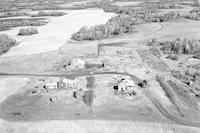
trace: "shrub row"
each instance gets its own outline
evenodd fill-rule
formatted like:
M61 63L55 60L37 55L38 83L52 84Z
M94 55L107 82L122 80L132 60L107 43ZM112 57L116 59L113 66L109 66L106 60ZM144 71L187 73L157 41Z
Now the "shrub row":
M165 58L170 59L176 61L180 58L176 55L178 54L170 54Z
M187 68L182 72L174 70L171 71L172 75L179 80L187 84L187 85L191 85L190 83L192 82L190 81L195 82L200 82L200 67L199 69L200 64L196 64L198 65L192 65ZM199 89L199 86L198 87Z
M31 17L35 17L48 16L62 16L66 14L67 13L56 11L47 12L43 11L39 11L38 13L31 15Z
M194 7L200 7L200 3L199 0L194 0L193 4L191 5Z
M160 42L161 48L161 49L164 53L171 54L192 54L199 53L200 51L200 41L198 40L190 40L186 38L182 39L178 38L173 41Z
M16 45L17 45L17 44L16 40L13 39L4 34L0 34L0 55L7 52L10 48Z
M32 28L24 28L20 29L18 35L25 36L36 34L38 34L38 30L34 28L30 27Z
M160 2L155 6L159 9L179 9L184 8L182 6L171 3L164 2Z
M45 19L7 19L5 20L0 20L0 31L2 30L6 30L13 27L29 26L40 26L45 25L49 22L45 21L41 21Z
M122 7L114 5L111 5L110 4L102 6L102 9L106 12L113 12L117 14L127 14L132 15L141 14L152 13L156 13L158 12L158 8L154 7L143 7L139 9L137 9L134 7L125 7L127 6Z
M191 12L193 13L189 13L189 14L185 16L185 18L193 20L200 20L200 13L198 12L194 13L196 12Z
M19 16L26 16L30 14L23 12L4 12L6 13L2 13L0 14L0 18L14 17Z
M194 8L194 9L189 12L191 13L200 13L200 8L198 7L196 8Z
M154 22L166 22L171 21L175 19L183 17L183 16L176 12L172 12L174 11L170 12L169 12L161 15L156 13L157 14L148 14L150 13L142 14L138 14L135 16L133 16L137 19L140 19L141 20L145 23Z
M0 5L1 7L0 8L0 12L8 12L13 11L17 11L19 10L15 7L10 6L12 5Z
M141 8L137 9L134 7L127 6L123 6L123 7L115 5L111 5L110 3L105 4L107 5L102 5L102 9L106 12L113 12L119 14L127 14L134 15L139 13L143 14L150 13L157 13L158 11L158 9L179 9L183 7L175 4L169 3L164 2L166 3L159 3L151 5L145 6Z
M35 11L42 10L61 10L66 8L63 7L50 4L45 4L41 5L37 5L33 7L30 8Z

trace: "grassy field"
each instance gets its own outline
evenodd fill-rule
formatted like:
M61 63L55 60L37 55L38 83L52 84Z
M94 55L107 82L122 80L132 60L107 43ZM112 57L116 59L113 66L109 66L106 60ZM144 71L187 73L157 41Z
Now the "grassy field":
M15 133L33 133L31 132L38 133L42 133L46 132L53 133L59 132L59 133L63 132L78 133L89 133L87 132L96 133L103 133L101 132L108 133L122 133L120 132L127 133L133 133L131 132L138 133L189 133L199 133L199 129L190 127L186 127L173 125L162 124L156 123L150 123L119 121L92 121L88 120L84 121L82 120L76 121L70 120L72 121L45 121L34 123L16 123L4 122L0 122L0 127L1 125L0 132L3 133L12 133L14 129Z

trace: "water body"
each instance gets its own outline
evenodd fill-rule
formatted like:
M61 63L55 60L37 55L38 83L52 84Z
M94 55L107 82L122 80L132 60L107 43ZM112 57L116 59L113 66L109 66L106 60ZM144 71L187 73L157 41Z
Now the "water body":
M45 52L52 51L57 49L62 46L65 42L69 40L72 34L76 32L83 26L92 26L106 23L111 17L115 15L114 13L107 13L100 9L87 9L85 10L72 10L66 11L68 14L58 17L47 17L47 18L49 22L46 26L37 27L39 34L34 35L30 36L19 36L17 35L19 31L20 27L11 29L12 30L4 31L0 32L0 34L4 33L12 37L18 41L20 42L20 44L10 49L6 54L2 55L2 57L28 55Z

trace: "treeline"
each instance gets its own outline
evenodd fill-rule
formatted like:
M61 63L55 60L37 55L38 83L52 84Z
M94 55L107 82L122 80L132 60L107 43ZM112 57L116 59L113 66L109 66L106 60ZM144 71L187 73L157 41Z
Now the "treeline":
M17 44L16 40L13 39L4 34L0 34L0 55L7 52L10 48L16 45L17 45Z
M43 20L46 20L42 18L43 19L38 19L38 18L36 19L4 19L0 20L0 31L7 30L10 28L16 27L27 26L40 26L45 25L49 22Z
M75 40L81 41L84 40L97 40L114 36L118 35L122 33L127 33L132 32L133 28L132 29L133 22L134 22L130 16L126 15L119 15L119 16L111 18L106 24L98 25L91 27L82 27L78 32L73 34L71 38Z
M185 15L185 18L193 20L200 20L200 13L190 13L187 15Z
M182 9L183 7L182 6L171 3L162 2L160 3L159 3L155 6L159 9Z
M143 23L156 22L168 22L178 18L184 17L182 15L177 12L172 12L174 11L163 14L157 14L159 13L153 14L138 14L135 16L134 16L135 18L143 21Z
M200 13L200 8L198 7L196 8L194 8L194 9L189 12L191 13Z
M44 12L46 11L40 11L37 13L30 16L32 17L36 17L49 16L62 16L66 14L67 14L67 13L56 11Z
M25 36L33 35L34 34L38 34L38 30L34 28L30 27L32 28L24 28L20 29L18 35Z
M97 40L110 37L115 36L120 34L133 32L133 29L134 25L155 22L167 22L180 18L185 18L189 19L198 20L200 15L198 13L195 17L191 14L187 15L181 15L180 13L176 12L170 12L163 14L161 14L157 11L160 9L183 8L182 7L174 4L167 3L156 3L155 2L153 6L150 6L144 7L137 9L134 7L125 7L127 6L122 7L114 5L111 5L110 2L106 1L104 2L99 4L98 6L104 10L106 12L113 12L119 15L117 16L112 18L105 24L95 26L91 27L82 27L78 32L73 34L71 38L78 41L87 40Z
M190 14L185 15L185 18L193 20L200 20L200 8L198 7L199 8L195 8L188 13Z
M4 12L6 13L2 13L0 14L0 18L14 17L19 16L28 16L29 14L25 12Z
M174 77L184 83L193 88L195 88L195 90L200 90L200 64L193 64L191 65L190 65L184 70L183 71L173 70L171 72ZM195 96L199 96L197 97L200 98L200 94L198 93L199 94Z
M167 22L182 17L187 18L177 12L171 12L163 14L159 14L158 10L163 7L159 6L161 7L155 6L157 5L144 7L138 9L134 7L125 7L127 6L122 7L114 5L111 5L110 2L106 1L107 2L101 3L98 6L104 10L106 12L113 12L119 15L117 16L112 18L105 24L95 26L91 27L82 27L78 32L73 34L71 38L78 41L87 40L97 40L110 37L115 36L120 34L133 32L133 26L137 24L141 24L153 22ZM176 8L176 5L172 4L173 5L168 5L169 7L167 8Z
M105 12L113 12L117 14L126 14L133 15L140 14L144 13L142 14L151 13L156 13L158 12L158 8L154 7L144 7L137 9L134 7L130 7L124 6L122 7L114 5L106 4L108 5L103 5L102 8Z
M184 38L182 39L178 38L172 41L169 41L159 42L160 47L161 45L161 50L166 54L195 54L200 52L200 40L197 40Z
M16 7L14 7L8 4L6 4L4 5L4 4L0 5L0 12L12 12L12 11L18 11L18 9ZM0 3L1 4L1 3Z
M126 14L121 14L115 17L112 17L106 24L98 25L91 27L83 27L77 32L72 35L71 38L78 41L87 40L97 40L110 37L115 36L120 34L133 32L133 26L137 24L140 24L152 22L165 22L170 21L173 19L179 18L182 16L178 13L174 12L170 12L163 15L154 14L148 13L145 14L137 12L139 13L137 14L132 15Z

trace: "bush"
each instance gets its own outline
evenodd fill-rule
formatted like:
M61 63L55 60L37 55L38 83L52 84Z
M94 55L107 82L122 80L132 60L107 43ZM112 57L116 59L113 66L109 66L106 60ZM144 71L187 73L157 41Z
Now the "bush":
M176 61L179 59L177 55L171 54L166 57L166 58Z
M29 35L38 34L38 30L34 28L25 28L27 29L23 28L22 29L21 28L18 34L18 35L25 36Z
M4 34L0 34L0 55L7 52L10 48L16 45L17 45L17 44L16 40L13 39Z
M106 37L106 34L103 34L105 30L105 25L98 25L93 27L87 28L89 27L83 27L76 33L72 34L72 37L71 38L78 41L85 40L98 40L104 38L105 35Z
M193 58L200 59L200 53L197 53L197 54L193 56Z
M120 6L112 5L108 4L110 5L105 5L101 8L106 12L111 12L118 13L116 14L122 13L121 10L122 8Z
M155 46L159 43L157 43L157 39L155 38L152 39L147 42L148 47L149 46Z
M174 11L167 13L162 16L161 17L161 21L164 22L170 21L174 19L181 18L182 16L177 12L172 12Z

